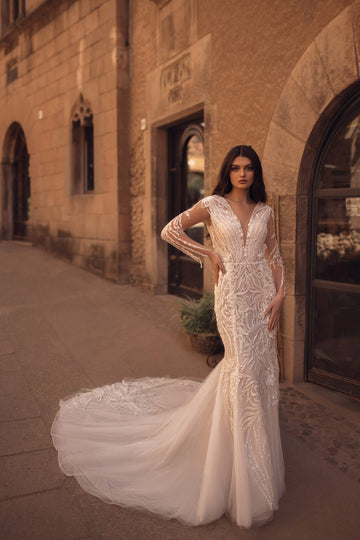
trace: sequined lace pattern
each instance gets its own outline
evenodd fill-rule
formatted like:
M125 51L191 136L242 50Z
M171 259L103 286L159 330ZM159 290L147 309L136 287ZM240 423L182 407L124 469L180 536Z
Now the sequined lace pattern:
M275 236L274 217L270 207L258 202L252 213L245 237L239 220L225 198L215 195L205 198L193 208L173 219L163 230L162 238L195 259L201 264L209 249L193 242L185 232L199 214L207 225L213 246L223 263L227 273L221 273L215 291L215 309L218 325L225 347L224 358L203 382L165 377L127 380L82 392L62 401L52 428L52 436L59 455L59 463L64 472L75 476L85 490L110 503L147 509L164 517L177 519L190 525L200 525L217 519L227 512L238 526L247 527L270 519L284 490L284 468L278 421L278 363L275 346L275 333L268 330L268 318L264 312L277 291L284 289L284 271Z

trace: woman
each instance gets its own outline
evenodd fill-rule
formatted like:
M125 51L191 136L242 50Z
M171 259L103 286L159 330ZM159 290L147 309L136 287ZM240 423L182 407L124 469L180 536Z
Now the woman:
M86 490L108 502L147 509L168 518L174 517L188 524L199 525L212 521L227 513L239 526L246 527L264 522L270 519L284 490L284 469L278 421L278 364L275 346L275 328L279 319L284 296L283 264L276 244L273 212L267 204L260 159L250 146L237 146L230 150L223 162L218 183L212 196L206 197L189 210L174 218L162 231L163 238L200 262L208 256L215 273L215 308L218 325L225 347L225 357L202 383L189 380L162 378L125 381L77 395L63 402L52 428L53 442L59 453L59 463L65 473L73 475ZM199 222L206 222L214 247L208 248L190 239L184 231Z

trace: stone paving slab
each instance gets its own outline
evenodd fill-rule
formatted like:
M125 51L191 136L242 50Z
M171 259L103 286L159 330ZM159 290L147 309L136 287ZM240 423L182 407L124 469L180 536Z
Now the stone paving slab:
M0 341L0 356L3 355L9 355L14 353L14 349L13 345L10 340L5 339Z
M76 502L64 488L2 501L0 508L0 520L2 537L7 540L84 540L89 537L93 538L81 511Z
M0 499L6 499L26 495L58 488L64 484L65 478L58 466L57 457L52 447L48 449L40 450L0 458L0 463L1 467L0 474Z
M5 355L1 355L0 358L0 374L5 373L12 371L19 371L21 368L14 354L7 354Z
M40 409L33 395L28 388L26 390L16 393L0 395L0 421L5 421L20 420L40 416Z
M12 371L8 372L6 377L0 378L0 396L7 396L12 394L23 393L29 392L29 387L25 377L24 376L23 372L19 371Z
M281 393L280 408L281 425L287 432L331 464L335 466L345 473L349 473L360 485L360 417L357 424L348 419L344 411L334 411L320 403L315 402L299 390L291 386L283 385Z
M48 448L52 446L52 443L49 431L42 418L31 418L33 419L28 419L9 422L0 422L0 456L11 455L19 453L28 452L39 449Z

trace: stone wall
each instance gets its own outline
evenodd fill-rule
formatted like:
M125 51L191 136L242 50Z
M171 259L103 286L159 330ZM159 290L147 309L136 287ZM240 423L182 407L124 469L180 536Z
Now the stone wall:
M142 132L130 151L130 172L131 216L131 242L132 246L131 257L131 271L132 281L134 285L145 287L146 284L145 270L145 241L144 220L143 209L145 189L145 172L144 149Z
M222 158L228 149L237 144L251 144L263 160L265 180L270 202L278 201L279 238L285 263L288 287L282 329L285 364L285 377L289 380L302 380L304 368L305 308L306 254L307 208L309 180L304 190L304 174L311 172L300 165L310 133L326 105L348 85L359 79L359 36L357 24L360 14L360 1L342 0L306 1L242 2L224 0L221 5L215 0L172 0L168 2L147 0L134 0L130 27L137 37L132 41L133 66L132 77L143 84L131 86L131 146L135 145L141 133L140 118L144 117L145 180L143 204L143 229L145 237L144 278L151 289L160 292L167 291L167 255L158 235L167 215L167 127L186 121L195 112L202 111L205 119L205 189L208 194L214 185ZM211 272L205 268L205 282L207 289L212 286ZM133 238L133 247L143 245L140 234Z
M127 133L127 89L128 85L127 70L126 25L127 13L118 13L126 3L113 0L67 0L62 2L29 3L27 18L4 35L0 41L0 100L2 111L0 123L0 143L2 148L8 128L14 122L18 122L24 131L30 157L31 196L33 241L59 253L75 263L101 275L118 279L120 266L123 279L128 280L129 238L120 240L122 230L128 231L127 222L129 218L127 143L122 140L120 145L125 152L125 158L119 155L119 141L121 128ZM72 194L71 167L71 111L81 93L89 103L93 114L95 186L94 191L76 195ZM17 66L17 78L8 85L5 74L10 61ZM120 213L118 196L122 188L123 207ZM126 175L126 185L121 188L119 180Z
M149 161L149 151L147 121L146 82L147 72L155 68L157 55L157 12L156 7L150 0L141 0L130 3L130 57L129 62L130 84L130 110L129 133L131 168L130 166L131 182L131 276L135 284L147 289L151 288L151 280L146 262L147 254L152 248L152 244L147 233L151 219L152 207L152 195L148 179L150 174Z

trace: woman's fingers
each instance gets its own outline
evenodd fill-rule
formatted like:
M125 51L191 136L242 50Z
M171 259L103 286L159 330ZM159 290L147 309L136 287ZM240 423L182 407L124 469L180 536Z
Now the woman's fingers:
M216 285L218 284L219 276L219 272L225 273L226 271L219 256L215 253L211 260L214 273L215 281Z
M270 316L269 320L268 325L269 330L273 330L277 325L279 318L279 314L275 308L275 303L276 302L272 301L271 302L265 311L264 314L266 317L270 312Z
M283 303L283 298L278 295L276 295L272 300L264 312L265 317L270 314L268 325L269 330L273 330L278 324L280 320L282 303Z
M222 273L225 274L226 272L226 270L220 258L219 259L219 267Z
M272 331L276 327L280 319L280 313L274 309L273 308L269 323L269 327Z
M273 305L273 301L271 301L271 302L267 308L266 309L264 313L265 317L266 316L272 311Z

